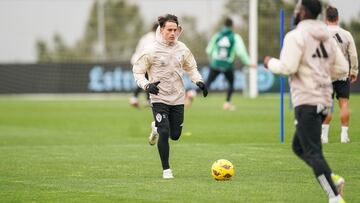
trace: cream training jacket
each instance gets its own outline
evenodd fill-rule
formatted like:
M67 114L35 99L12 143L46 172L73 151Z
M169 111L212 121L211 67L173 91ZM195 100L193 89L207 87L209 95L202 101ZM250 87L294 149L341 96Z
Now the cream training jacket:
M280 54L280 59L273 58L269 60L268 67L274 74L288 75L292 99L294 106L307 105L321 105L329 107L332 105L332 79L344 77L348 74L348 63L336 42L330 35L326 25L322 22L317 20L302 20L295 29L286 34L283 47Z
M350 75L353 75L357 76L358 74L358 63L357 52L354 40L350 32L347 31L336 25L328 25L328 27L330 34L337 42L346 59L348 59L350 67ZM338 80L343 80L347 78L348 77L344 78L335 78Z
M133 75L138 86L145 90L150 83L160 81L158 86L159 90L159 95L150 94L151 103L162 103L170 105L177 105L184 104L185 98L185 89L183 79L183 73L186 72L190 78L192 82L196 83L203 80L197 69L197 65L193 55L192 54L185 44L177 40L181 33L181 28L179 25L179 31L176 35L176 39L174 43L168 44L166 42L162 37L159 26L157 29L156 34L156 39L154 43L146 48L133 66ZM148 72L149 80L145 79L145 73Z

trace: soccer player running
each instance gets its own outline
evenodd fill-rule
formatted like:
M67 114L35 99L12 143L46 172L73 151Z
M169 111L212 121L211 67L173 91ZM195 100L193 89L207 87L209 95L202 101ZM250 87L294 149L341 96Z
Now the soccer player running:
M150 97L154 119L151 125L152 130L149 139L149 144L153 145L157 142L158 149L163 169L163 179L171 179L173 176L169 163L169 138L173 140L179 140L183 126L184 116L185 88L182 76L184 71L188 74L190 78L203 92L203 96L206 97L208 93L207 88L200 74L197 69L197 65L193 55L184 43L177 40L183 29L179 26L178 19L175 15L166 14L168 15L158 17L159 26L156 32L156 41L146 49L133 66L133 72L137 85L150 93ZM147 71L149 79L144 76Z
M350 83L356 82L358 73L358 62L357 53L354 41L352 35L347 31L338 26L339 19L338 10L334 7L329 6L326 10L326 22L331 35L336 41L342 52L349 63L349 73L346 77L335 78L332 83L334 91L333 96L336 92L336 97L339 103L340 111L340 118L342 126L341 129L341 143L347 143L350 141L348 133L349 119L350 116L349 107ZM322 125L322 132L321 139L322 143L328 143L328 138L329 126L333 114L329 113Z
M267 55L264 59L264 65L275 74L288 75L291 89L292 100L295 108L295 121L296 129L293 139L292 148L295 154L313 169L315 176L327 195L330 203L345 202L342 197L342 191L344 184L344 179L337 175L333 174L322 152L322 146L320 138L321 134L321 125L323 120L326 116L330 109L332 101L332 84L331 77L336 78L346 76L348 71L348 64L340 49L337 45L335 41L330 35L325 23L316 19L323 9L319 0L300 0L297 5L295 11L295 23L298 27L286 34L280 55L280 59L272 58Z
M210 72L206 82L206 86L210 87L211 83L215 80L220 73L223 73L229 84L226 99L226 101L222 107L226 110L234 110L235 106L231 104L231 99L234 89L234 72L233 68L235 56L238 56L243 64L246 66L250 66L255 67L254 65L250 65L251 63L246 49L242 39L239 34L234 33L233 28L233 22L231 18L226 18L225 20L223 29L212 37L207 46L206 51L210 58Z
M155 41L155 33L158 26L158 25L157 21L156 23L153 23L151 31L147 33L141 37L138 43L135 51L131 58L131 64L134 65L137 60L140 56L146 47L154 43ZM140 88L142 87L138 87L134 90L133 95L130 99L130 103L133 107L137 108L141 107L139 105L138 96L142 89ZM149 104L150 102L149 93L146 92L146 98L148 102ZM148 80L148 76L147 73L145 73L145 76Z

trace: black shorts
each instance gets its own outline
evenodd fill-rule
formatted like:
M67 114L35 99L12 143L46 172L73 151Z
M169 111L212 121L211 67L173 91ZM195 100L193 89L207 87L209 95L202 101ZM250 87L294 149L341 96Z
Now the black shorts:
M155 122L155 126L159 128L166 128L170 130L170 136L174 136L176 137L180 136L182 130L184 118L184 105L169 105L161 103L152 103L152 109Z
M332 98L334 98L335 93L337 99L342 98L349 99L350 91L350 82L349 78L345 81L335 81L331 84L333 84L333 91Z

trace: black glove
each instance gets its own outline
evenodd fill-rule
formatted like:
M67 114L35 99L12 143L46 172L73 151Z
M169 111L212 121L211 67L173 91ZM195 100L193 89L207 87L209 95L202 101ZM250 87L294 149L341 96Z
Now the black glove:
M195 84L199 87L199 90L200 88L203 92L203 97L206 97L208 94L208 90L205 83L204 83L200 81Z
M147 92L150 94L155 94L156 96L159 92L159 88L156 86L161 82L159 81L157 82L151 83L147 86L146 91Z

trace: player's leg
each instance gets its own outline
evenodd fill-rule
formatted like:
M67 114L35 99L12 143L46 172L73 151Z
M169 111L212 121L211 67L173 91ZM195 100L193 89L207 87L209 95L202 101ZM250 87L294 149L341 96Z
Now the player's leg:
M348 79L345 81L337 81L338 85L337 90L338 91L337 98L339 102L340 112L340 118L342 126L341 129L341 143L348 143L350 140L348 134L349 118L350 116L348 104L350 92L350 80Z
M170 115L169 114L170 130L170 138L173 140L177 140L180 138L183 126L184 118L184 105L174 105L176 106L171 106Z
M185 98L185 107L190 108L197 94L197 92L193 89L188 89L187 91L186 89Z
M301 159L310 166L310 165L304 157L304 152L300 143L300 140L299 140L297 132L295 130L294 138L293 136L292 148L294 153Z
M133 97L138 98L139 94L142 90L143 89L139 87L135 89L133 93Z
M206 84L207 87L210 88L210 86L212 83L217 77L221 72L218 70L212 69L214 68L210 68L210 72L207 79Z
M340 118L342 126L346 126L346 128L349 124L349 116L350 118L349 109L349 100L346 98L339 98L340 115Z
M130 103L133 107L137 108L141 107L140 106L138 98L139 94L142 90L142 88L138 87L134 90L133 95L130 99ZM150 104L150 100L149 93L146 93L147 99L148 104ZM145 78L148 79L148 75L149 74L145 73Z
M350 116L348 104L348 99L344 98L339 98L340 114L340 118L342 126L341 129L341 143L347 143L350 141L348 133L349 119Z
M302 149L299 138L298 137L296 131L293 140L292 148L295 154L301 159L308 165L311 167L311 165L309 161L308 163L308 159L305 158L303 149ZM331 178L335 186L338 193L342 196L342 193L345 182L344 178L336 174L331 174Z
M223 108L226 110L235 110L235 108L231 103L231 99L234 89L234 73L232 69L225 72L224 73L226 80L227 78L228 84L228 89L226 98L226 102L224 104Z
M317 108L314 106L303 105L295 108L295 115L297 123L296 128L296 132L298 140L302 150L301 157L312 169L320 184L330 199L336 198L340 198L340 197L331 177L331 171L323 155L322 151L322 147L320 139L321 130L322 116L317 113Z
M184 117L184 105L177 105L173 106L169 106L169 112L167 115L168 120L167 118L163 120L167 120L167 125L169 126L169 130L165 132L170 134L166 136L169 137L169 135L172 140L177 140L179 139L181 135ZM170 179L174 178L172 171L168 163L169 157L169 146L168 139L167 137L166 141L161 139L161 134L160 136L160 140L166 148L162 149L164 147L159 145L160 142L158 142L160 157L162 153L166 152L168 154L165 154L164 158L160 158L162 159L163 166L163 178L166 179ZM163 152L160 151L165 151Z
M210 68L210 71L206 81L206 85L210 90L210 86L212 83L217 77L221 72L220 71L213 68ZM196 95L196 94L200 92L201 90L198 88L195 93L190 91L186 92L186 98L185 103L187 107L191 106L191 102L192 102L191 98L192 96L192 100Z
M130 99L130 103L133 107L138 108L139 108L139 104L138 97L139 93L143 90L139 87L138 87L134 90L133 95Z
M227 79L229 86L227 93L226 101L229 102L231 101L231 99L234 89L234 73L232 69L230 70L229 70L225 72L224 73L226 79Z
M168 140L170 135L170 129L168 117L169 113L169 105L168 105L161 103L153 103L152 106L153 113L156 127L159 134L159 139L157 144L160 157L163 169L164 170L170 169L169 160L169 144Z
M329 113L326 117L323 123L322 124L321 141L324 144L328 143L328 136L329 132L330 124L331 121L333 116L332 117L332 113Z
M209 74L205 83L208 88L210 89L210 86L212 83L217 77L221 72L220 71L213 68L210 68L210 70ZM193 99L196 95L196 94L200 92L201 90L199 88L195 91L197 92L190 91L192 90L186 92L185 105L188 107L190 107Z
M332 121L333 115L331 111L325 118L322 124L322 128L321 139L322 143L324 144L328 143L328 137L330 125L331 119ZM334 82L332 83L333 87L333 91L332 98L333 100L336 93L336 95L338 95L336 83ZM334 103L334 99L333 101L332 105L332 109L333 111Z

